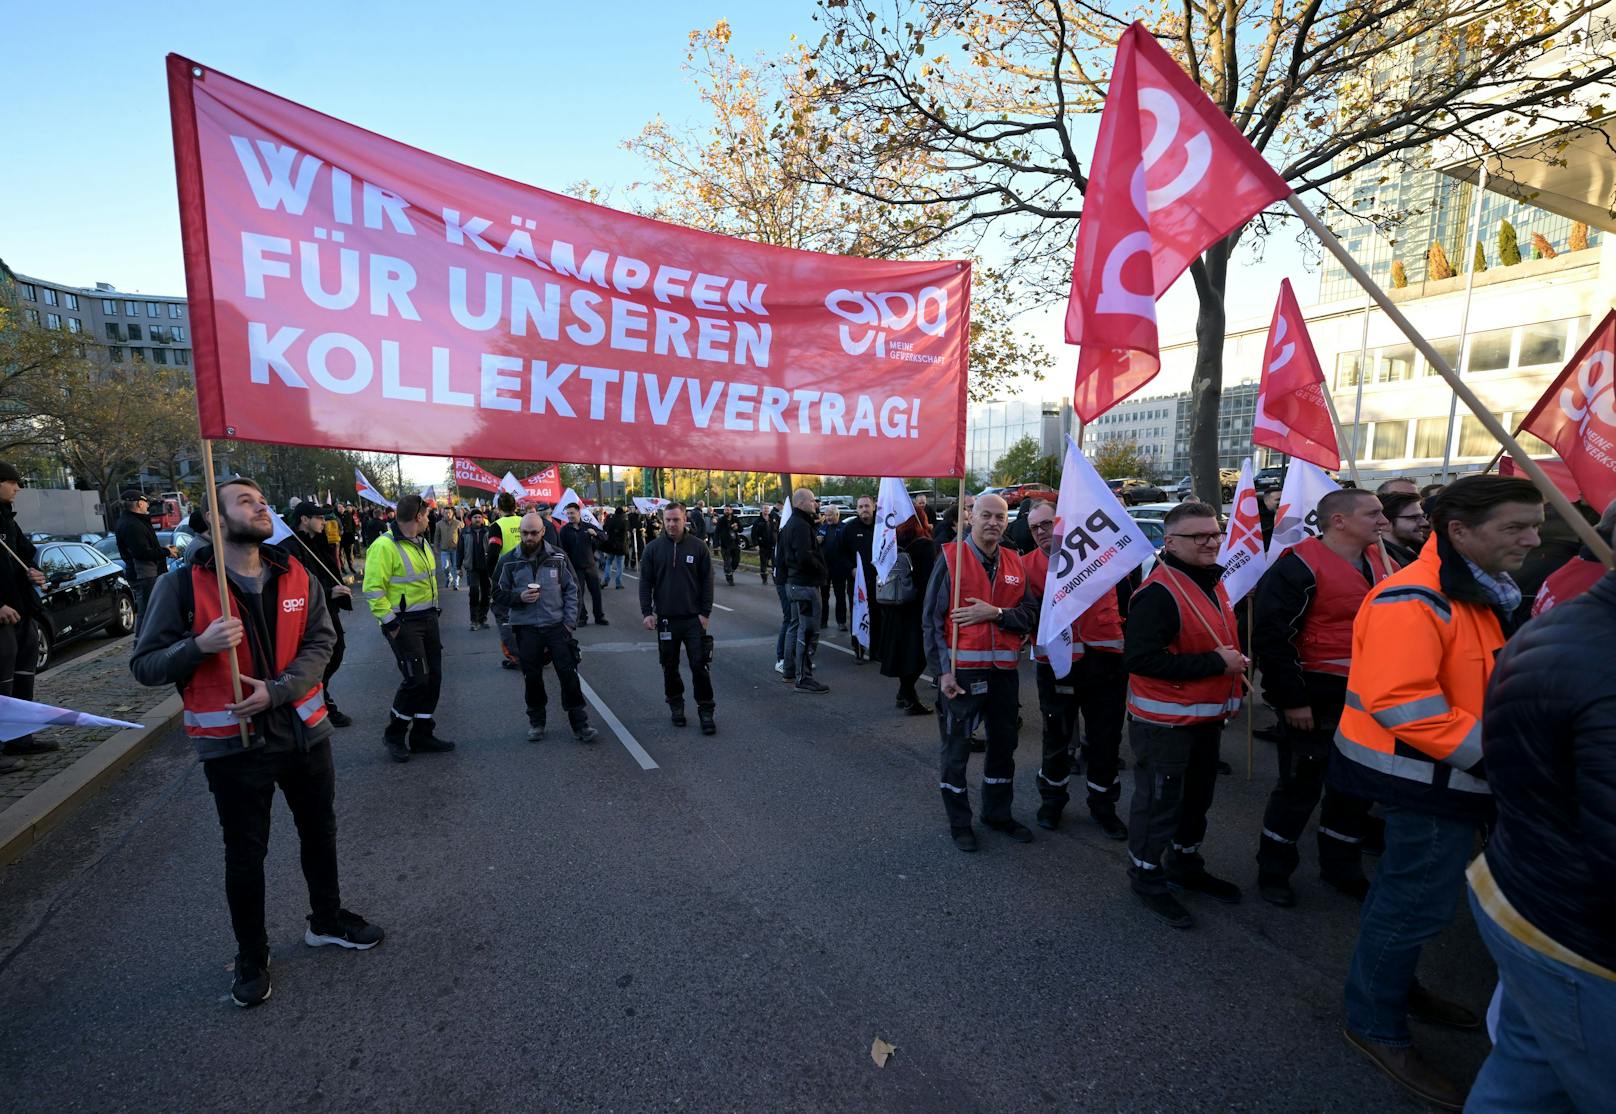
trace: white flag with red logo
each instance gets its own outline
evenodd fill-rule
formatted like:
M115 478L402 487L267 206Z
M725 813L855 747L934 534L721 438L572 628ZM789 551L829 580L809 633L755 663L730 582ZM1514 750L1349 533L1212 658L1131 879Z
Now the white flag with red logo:
M1288 279L1283 280L1269 331L1253 429L1253 444L1268 447L1329 470L1341 468L1340 448L1325 396L1325 379L1304 320Z
M1341 489L1322 469L1305 461L1293 460L1287 470L1280 501L1275 513L1275 522L1267 553L1268 563L1272 564L1285 550L1309 537L1318 537L1322 532L1317 513L1318 503L1327 493Z
M896 533L898 527L915 515L914 503L901 478L884 477L878 491L872 563L879 581L889 579L898 555Z
M852 638L868 651L871 647L871 624L868 595L864 573L864 562L855 561L854 596L851 612Z
M509 493L519 500L526 496L526 492L521 482L508 470L498 482L498 491Z
M588 506L585 505L574 489L567 487L557 502L552 513L552 517L556 522L564 524L567 520L566 515L567 507L576 506L580 508L580 517L583 522L599 528L601 524Z
M1588 504L1601 509L1616 499L1616 310L1612 310L1598 325L1519 427L1549 443L1567 466Z
M1232 605L1256 587L1267 566L1258 501L1254 485L1253 461L1249 456L1243 462L1225 535L1217 560L1224 568L1222 582Z
M1056 677L1066 677L1073 659L1072 625L1092 605L1154 552L1148 539L1076 444L1068 438L1054 520L1054 543L1049 558L1035 643L1045 654Z
M396 509L396 503L385 498L380 492L364 475L360 469L356 466L355 471L356 490L358 495L372 502L389 508Z
M1293 191L1144 27L1136 21L1121 37L1100 126L1076 242L1076 257L1066 316L1065 339L1081 348L1072 405L1084 422L1090 421L1146 384L1160 369L1155 302L1202 252L1273 202Z

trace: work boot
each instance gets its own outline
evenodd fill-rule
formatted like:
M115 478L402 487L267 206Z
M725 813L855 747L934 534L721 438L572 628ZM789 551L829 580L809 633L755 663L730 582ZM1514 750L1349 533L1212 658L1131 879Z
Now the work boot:
M352 718L340 710L334 701L327 696L326 703L328 718L335 728L345 728L351 726L353 722Z
M403 763L409 761L411 757L410 747L406 737L401 733L396 735L390 732L384 736L384 744L389 754L395 762Z
M439 753L453 751L456 747L456 742L436 736L435 732L429 731L423 735L411 740L412 750L419 752L434 752Z
M1007 835L1016 841L1024 844L1031 843L1034 838L1032 831L1024 825L1013 819L1013 818L1000 821L983 820L984 826Z
M687 725L687 721L685 707L682 701L677 703L669 701L669 705L672 724L677 727L683 727Z
M1128 830L1125 823L1121 821L1113 809L1097 809L1091 808L1091 816L1102 832L1108 839L1119 841L1127 839L1128 835Z
M1458 1003L1441 998L1416 981L1408 993L1406 1006L1408 1015L1411 1019L1425 1023L1466 1031L1479 1030L1482 1026L1482 1018L1477 1013Z
M1169 893L1143 893L1133 891L1151 913L1170 926L1176 929L1187 929L1193 926L1194 921L1189 912Z
M1045 830L1057 830L1061 820L1063 810L1060 805L1052 803L1045 803L1039 807L1035 817L1036 823Z
M1439 1072L1422 1057L1413 1046L1398 1047L1373 1041L1348 1029L1342 1029L1343 1034L1348 1043L1361 1052L1380 1070L1415 1096L1441 1109L1462 1111L1467 1090Z
M1259 896L1272 905L1283 908L1292 908L1296 903L1295 894L1287 878L1259 874L1258 881Z
M602 615L597 615L594 621L597 626L610 625L608 619Z
M535 743L542 741L546 732L546 725L543 721L535 724L531 724L526 735L526 741Z
M830 691L829 687L811 676L805 675L794 684L794 691L798 693L811 694L824 694Z
M714 717L714 710L712 706L698 706L698 715L702 734L707 735L712 735L716 733L717 729Z
M955 826L951 828L951 837L957 848L963 852L976 852L979 847L978 841L974 831L968 824L964 826Z
M1185 891L1199 893L1225 904L1235 904L1241 901L1241 893L1236 885L1211 875L1206 869L1198 854L1184 854L1170 849L1164 864L1168 887Z

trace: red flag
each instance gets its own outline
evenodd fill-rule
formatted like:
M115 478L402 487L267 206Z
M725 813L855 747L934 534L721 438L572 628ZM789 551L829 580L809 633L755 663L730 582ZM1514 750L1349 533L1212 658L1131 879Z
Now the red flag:
M1603 510L1616 496L1616 310L1612 310L1597 326L1519 427L1551 445L1566 465L1588 504Z
M499 489L499 479L480 467L473 461L467 458L454 457L452 462L455 481L458 486L481 489L493 492Z
M558 469L555 464L520 480L526 491L525 498L540 502L555 504L562 498L563 490L559 475Z
M1201 252L1268 205L1293 191L1142 25L1136 22L1122 35L1101 122L1077 238L1075 264L1066 317L1066 340L1081 346L1073 406L1085 423L1147 384L1160 368L1155 302Z
M1265 350L1262 379L1254 419L1253 442L1331 470L1342 467L1340 448L1324 393L1326 382L1305 322L1288 279L1283 279Z
M1574 502L1582 499L1582 494L1567 465L1558 458L1533 458L1552 483L1570 500ZM1521 476L1529 479L1507 452L1498 462L1498 473L1502 476Z

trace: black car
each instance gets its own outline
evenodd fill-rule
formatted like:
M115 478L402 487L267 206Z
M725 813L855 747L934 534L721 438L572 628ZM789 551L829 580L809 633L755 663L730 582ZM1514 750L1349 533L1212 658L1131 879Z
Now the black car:
M48 580L43 590L44 616L39 625L37 671L43 671L62 646L100 632L116 637L132 633L136 624L132 590L119 567L90 545L71 541L57 541L38 546L36 563Z

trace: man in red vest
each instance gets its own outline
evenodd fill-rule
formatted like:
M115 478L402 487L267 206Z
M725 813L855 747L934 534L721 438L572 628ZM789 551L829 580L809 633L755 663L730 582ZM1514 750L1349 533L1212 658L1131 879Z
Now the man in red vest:
M1318 830L1319 868L1324 882L1360 901L1367 892L1360 851L1369 801L1324 785L1335 733L1344 704L1351 658L1353 621L1370 588L1392 572L1376 539L1388 527L1380 498L1362 489L1329 492L1320 501L1316 512L1324 533L1287 549L1263 576L1256 599L1252 647L1261 669L1264 701L1279 712L1281 736L1277 744L1279 779L1267 802L1257 856L1259 893L1267 902L1286 908L1296 903L1289 879L1299 863L1298 841L1323 793Z
M978 721L986 721L986 748L981 796L983 824L1024 843L1032 841L1032 832L1011 816L1019 694L1018 667L1024 636L1036 626L1039 596L1030 591L1020 556L999 544L1009 521L1007 503L995 494L976 498L965 540L942 545L923 603L923 633L928 663L939 685L938 712L942 746L940 790L954 843L967 853L978 849L966 787L972 730ZM952 606L956 561L960 569L959 607Z
M1067 787L1072 775L1071 748L1077 735L1080 715L1085 731L1084 749L1089 813L1107 837L1116 840L1126 839L1128 830L1115 811L1120 792L1118 761L1128 679L1122 665L1123 630L1118 593L1129 590L1127 579L1088 608L1072 625L1073 664L1066 678L1057 678L1042 651L1033 646L1040 709L1043 720L1043 754L1036 782L1042 800L1036 817L1040 827L1056 830L1070 795ZM1055 506L1046 500L1034 500L1026 521L1036 548L1021 558L1033 591L1042 594L1054 541Z
M1576 555L1549 575L1540 586L1535 596L1531 610L1532 617L1581 595L1610 570L1585 544ZM1612 502L1606 509L1596 527L1597 532L1609 543L1616 534L1616 502Z
M382 941L383 930L341 907L336 854L331 725L323 695L322 674L336 642L322 587L299 561L279 546L264 544L274 527L268 506L256 482L239 476L218 485L222 529L216 531L232 600L229 616L221 611L215 548L205 545L186 565L157 579L131 662L132 673L143 685L176 685L183 697L185 730L197 749L225 836L225 891L238 944L231 998L239 1007L255 1006L271 996L263 871L275 788L278 784L296 823L311 907L304 939L308 945L366 950ZM235 655L243 696L235 699L228 654Z
M1223 724L1238 711L1247 659L1240 651L1236 620L1221 582L1223 569L1215 559L1223 536L1214 509L1203 504L1185 501L1164 518L1165 546L1161 561L1131 598L1123 661L1130 675L1128 696L1129 736L1135 755L1129 838L1131 887L1150 911L1174 928L1189 928L1194 920L1169 890L1195 891L1232 905L1241 899L1238 886L1210 875L1199 852L1214 791Z

